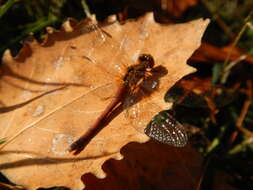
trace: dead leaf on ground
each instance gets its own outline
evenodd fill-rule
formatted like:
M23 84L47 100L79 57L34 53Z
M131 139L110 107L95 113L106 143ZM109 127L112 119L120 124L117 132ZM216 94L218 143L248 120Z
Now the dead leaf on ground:
M201 19L187 23L167 26L155 23L153 19L153 14L150 13L136 21L130 21L123 25L116 22L102 26L102 30L94 30L90 23L80 24L71 29L68 22L64 24L64 30L50 34L47 41L42 45L34 41L27 43L29 50L28 56L16 59L11 56L9 51L5 52L3 59L4 64L1 68L1 90L0 97L2 109L23 103L46 92L42 97L0 115L1 138L7 137L7 142L1 146L0 169L7 177L17 184L33 189L40 187L63 186L70 187L75 190L82 189L84 185L81 180L81 175L90 172L100 178L106 176L100 166L110 158L121 159L120 148L131 141L146 142L148 137L136 131L125 117L125 110L115 118L93 138L86 148L76 157L67 152L68 146L83 133L86 131L110 101L110 97L115 91L119 80L123 80L116 73L114 69L119 73L124 72L123 68L117 66L122 62L126 65L134 65L140 53L149 53L154 57L156 65L164 66L168 73L159 79L159 91L154 91L150 97L141 99L139 103L143 102L156 105L162 110L170 107L163 100L165 93L172 85L186 74L191 73L194 69L186 65L186 61L199 46L204 31L209 21Z
M202 43L200 47L193 55L190 60L196 62L206 62L217 63L214 61L218 61L223 62L226 60L227 56L231 50L231 46L227 46L222 48L217 47L207 43ZM248 55L247 55L238 49L234 47L228 60L229 61L234 61L239 60L241 59L239 58L243 56L242 60L244 60L252 64L253 62L253 57Z
M208 100L213 102L215 105L215 107L220 108L227 105L233 101L235 100L235 98L238 94L238 88L234 87L229 88L225 88L219 85L213 86L211 77L200 77L195 73L188 75L175 84L167 93L166 96L167 101L184 106L194 108L209 108L210 110L210 105L208 105Z
M198 2L198 0L179 0L181 1L175 0L167 0L163 1L159 1L159 2L161 6L162 10L166 11L170 14L178 18L179 17L189 8L197 4Z
M143 144L137 143L130 143L122 148L121 152L124 157L121 161L111 159L105 162L102 167L106 173L107 177L103 179L99 179L95 176L89 173L82 176L84 182L87 190L97 190L101 189L105 190L114 189L129 189L133 190L146 189L167 189L172 190L185 189L189 190L196 189L199 180L203 174L203 170L202 166L203 160L201 155L193 148L189 145L180 149L153 141L149 141Z

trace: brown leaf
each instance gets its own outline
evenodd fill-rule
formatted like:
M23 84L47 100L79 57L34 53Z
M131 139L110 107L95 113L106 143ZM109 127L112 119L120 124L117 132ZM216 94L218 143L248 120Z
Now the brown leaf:
M151 95L140 100L137 105L145 103L147 112L153 109L147 109L149 105L156 107L159 111L169 107L163 100L166 91L183 76L193 71L193 68L186 65L186 61L200 44L201 37L209 21L198 20L183 24L167 26L155 23L153 19L153 14L150 13L136 21L130 21L122 26L117 22L106 25L100 30L94 30L93 25L84 20L84 24L79 24L72 30L68 28L62 31L50 35L47 42L42 46L34 41L29 43L31 55L22 59L14 59L7 50L3 59L4 65L1 69L1 89L0 98L3 108L10 107L14 110L1 114L1 138L7 137L7 142L1 146L0 168L6 176L16 183L32 189L39 187L59 186L66 186L76 189L82 189L83 185L80 179L81 175L90 172L99 177L104 177L105 173L101 170L101 166L109 157L118 159L122 157L119 152L120 148L129 142L135 141L144 142L148 140L147 136L138 132L125 117L126 113L123 111L95 136L87 146L77 157L68 153L67 149L71 143L87 130L111 100L112 95L116 92L118 85L126 71L127 66L135 64L140 53L149 53L154 57L156 65L160 65L167 70L167 75L161 76L158 81L159 85ZM24 103L30 100L28 104Z
M181 1L175 0L166 0L164 1L157 1L161 4L161 8L166 11L172 15L176 17L180 17L187 9L197 4L199 2L196 0L179 0Z
M215 107L220 109L220 108L225 106L232 102L238 95L238 86L237 84L230 87L224 87L220 85L213 86L211 77L204 77L200 76L196 73L188 75L175 84L171 89L167 92L166 97L169 101L175 104L179 104L182 106L193 108L208 108L210 112L210 110L216 110Z
M221 62L226 60L228 54L231 50L231 46L227 46L222 48L217 47L207 43L202 43L200 47L193 55L190 60L192 61L199 62L206 62L217 63L214 61L219 61ZM234 61L239 59L240 57L241 56L246 55L243 52L236 48L233 48L231 54L231 55L228 60L229 61ZM242 60L244 60L252 64L253 62L253 57L248 55Z
M102 166L107 175L107 177L103 179L99 179L91 174L85 174L82 178L86 186L85 190L97 190L101 189L105 190L114 189L129 189L133 190L146 189L170 189L168 190L177 189L196 189L203 170L202 165L203 160L200 154L190 146L180 149L153 141L149 141L146 143L141 144L137 143L130 143L122 148L121 152L124 157L125 158L119 161L111 159L105 162Z

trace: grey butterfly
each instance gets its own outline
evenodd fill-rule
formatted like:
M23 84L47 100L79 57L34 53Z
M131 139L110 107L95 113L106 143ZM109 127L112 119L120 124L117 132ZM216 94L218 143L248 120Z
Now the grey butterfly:
M177 147L183 147L187 144L188 140L188 137L186 132L183 126L171 115L167 112L166 111L162 111L152 119L145 129L144 131L146 135L162 143L168 144Z

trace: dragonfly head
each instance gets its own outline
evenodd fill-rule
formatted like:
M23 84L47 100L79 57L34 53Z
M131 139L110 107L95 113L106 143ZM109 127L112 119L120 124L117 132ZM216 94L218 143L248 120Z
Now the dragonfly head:
M154 66L154 61L153 57L149 54L141 54L139 57L139 62L143 64L144 65L146 69L152 69Z

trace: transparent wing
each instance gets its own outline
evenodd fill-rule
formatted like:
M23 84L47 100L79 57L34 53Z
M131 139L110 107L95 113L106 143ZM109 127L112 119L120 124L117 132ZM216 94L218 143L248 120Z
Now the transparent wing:
M137 89L130 95L125 99L124 106L126 110L127 108L126 114L126 118L130 121L132 126L138 131L142 133L144 133L145 128L154 116L162 110L162 108L153 101L160 92L158 91L162 90L160 86L160 80L163 76L167 74L167 70L164 68L160 66L156 67L155 67L148 77L138 85Z
M122 45L117 41L116 41L112 35L108 33L97 25L95 24L90 24L92 25L87 25L83 28L83 32L86 33L88 32L86 31L90 31L89 37L86 41L84 45L89 47L89 48L85 50L84 54L85 58L91 62L96 66L105 72L117 77L122 78L126 72L128 66L134 63L134 60L130 59L130 58L121 47Z
M153 101L154 97L156 97L156 93L157 93L161 90L159 85L160 83L160 78L165 75L166 71L162 68L158 67L156 68L154 73L147 77L137 87L126 99L124 103L124 106L126 110L127 110L125 115L126 117L130 122L133 127L138 131L142 133L144 133L145 128L154 116L162 110L162 108Z
M137 103L133 105L132 105L128 108L127 108L125 116L129 121L130 123L138 132L143 133L145 132L145 128L153 117L162 109L160 107L153 103L147 102L143 102L145 103ZM125 101L128 102L130 105L131 100L129 99Z
M71 103L74 105L72 110L70 111L76 114L80 114L80 119L83 119L82 114L86 114L91 115L91 124L95 121L98 116L104 111L107 106L113 99L117 90L117 85L112 83L107 83L109 84L104 84L98 87L92 88L94 89L90 89L79 98L78 99L75 103Z
M162 112L156 116L152 120L145 129L144 131L146 135L162 143L168 144L177 147L183 147L187 144L188 138L183 126L177 121L168 113L166 111Z

